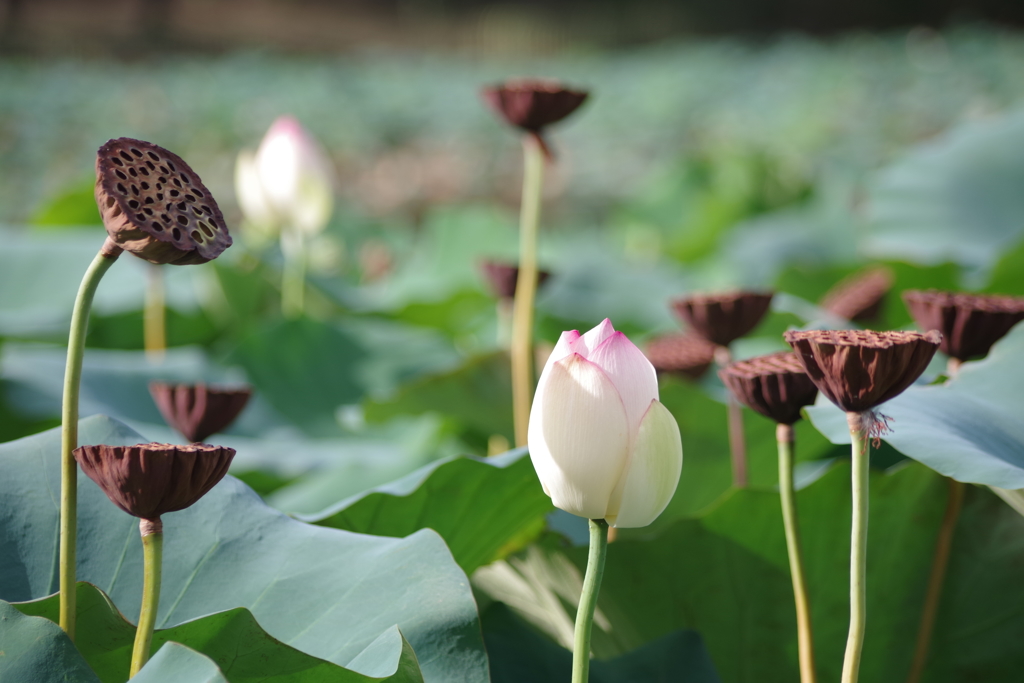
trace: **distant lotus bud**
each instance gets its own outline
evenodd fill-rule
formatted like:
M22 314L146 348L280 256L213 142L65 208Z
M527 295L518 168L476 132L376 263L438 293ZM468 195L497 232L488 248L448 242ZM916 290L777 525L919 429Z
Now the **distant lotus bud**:
M672 307L681 319L688 324L692 331L707 340L719 346L727 347L731 342L746 335L758 325L768 310L773 296L771 292L765 293L741 291L712 295L698 295L681 298L672 302Z
M204 263L218 257L232 242L222 214L212 195L197 175L180 157L157 145L128 138L108 140L97 152L95 197L110 240L119 247L153 263L178 265Z
M257 168L255 154L246 150L239 153L236 163L235 174L235 184L236 198L245 220L246 235L250 235L255 232L260 241L268 242L272 238L276 238L280 228L277 217L263 188Z
M719 372L719 376L740 403L780 424L791 425L801 418L801 408L814 403L818 390L793 352L780 352L731 363Z
M482 93L483 98L490 107L510 124L527 132L538 133L548 126L565 118L576 110L587 99L589 92L569 89L557 80L545 79L510 79L501 85L483 88Z
M637 348L607 320L582 336L576 331L564 332L542 371L530 415L528 444L532 461L542 485L556 507L589 519L604 519L616 527L641 527L652 523L670 502L678 483L682 461L681 437L675 419L659 401L655 369Z
M868 411L900 394L918 378L929 364L943 337L935 329L925 334L910 332L882 332L855 330L821 331L786 331L784 338L793 348L801 365L821 392L845 412L861 412Z
M517 265L494 261L484 261L481 265L481 269L493 292L498 298L509 299L514 298L518 279L519 269ZM541 270L538 273L538 287L542 286L550 276L550 272Z
M254 156L240 154L236 171L236 187L239 203L248 220L261 226L270 222L308 234L316 234L325 228L333 211L334 193L334 177L329 160L320 146L299 123L296 119L290 116L282 116L275 121L267 132Z
M231 448L199 444L183 446L155 443L130 446L99 445L78 447L74 452L75 458L87 476L100 486L114 504L129 514L148 520L156 520L163 514L187 508L196 502L219 482L227 472L235 453Z
M685 333L666 335L650 340L646 348L646 355L658 373L683 375L694 381L699 380L706 372L714 361L716 346L696 334Z
M150 383L149 388L152 396L166 422L180 433L190 442L200 442L228 427L237 417L245 407L252 393L251 388L230 389L208 386L204 384L169 384L155 381Z
M863 270L843 279L827 292L820 302L822 308L837 316L850 321L863 322L877 320L881 313L883 303L894 282L894 276L891 269L881 266Z
M1006 296L978 295L930 290L926 291L908 290L903 293L904 302L918 326L925 330L937 329L942 333L941 350L951 357L961 361L986 355L993 344L1005 335L1010 329L1024 318L1024 298Z

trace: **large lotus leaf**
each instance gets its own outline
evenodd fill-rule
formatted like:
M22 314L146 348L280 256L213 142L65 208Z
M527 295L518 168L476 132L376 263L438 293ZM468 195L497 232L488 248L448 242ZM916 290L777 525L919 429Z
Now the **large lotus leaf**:
M266 633L247 609L237 608L195 619L171 628L155 631L151 651L155 652L166 642L180 643L209 657L231 683L349 683L369 683L383 678L396 683L422 683L422 678L412 649L397 631L386 631L380 638L386 642L397 639L401 658L393 675L367 677L287 646ZM103 683L121 683L128 678L136 627L124 618L106 595L93 585L81 581L78 585L78 624L75 645ZM23 614L42 617L55 621L59 618L59 595L15 605Z
M13 606L0 599L0 680L15 683L101 683L99 679L79 652L56 623L43 618L23 615Z
M492 683L561 683L571 678L573 653L536 632L503 603L496 602L485 610L481 619L491 665ZM589 680L600 683L719 683L719 678L699 635L692 631L675 631L624 655L608 660L592 660Z
M269 634L294 648L369 675L400 656L398 646L373 645L381 635L397 624L416 651L427 681L485 681L487 667L474 604L467 580L438 535L426 529L404 539L373 537L303 524L265 506L251 490L229 476L194 507L165 516L163 591L156 626L164 629L219 611L246 606ZM6 549L0 561L0 599L22 601L55 593L58 581L56 561L59 477L59 432L55 430L0 446L0 546ZM137 616L141 593L141 551L136 520L115 508L87 477L79 477L79 579L93 583L105 591L130 620ZM126 444L147 440L105 416L81 421L81 443Z
M597 657L616 656L682 627L699 631L724 682L784 683L798 679L795 616L778 495L770 491L738 490L699 519L681 521L650 540L620 540L610 546L598 606L611 628L595 630L594 645ZM957 527L932 646L926 683L959 683L968 679L1010 683L1018 680L1024 652L1018 645L1024 622L1024 594L1018 571L1024 559L1024 520L984 489L970 487ZM936 542L946 503L948 487L944 478L913 462L890 474L872 471L868 560L868 622L861 680L904 680L909 670ZM822 680L839 680L847 631L850 500L850 466L844 463L798 494L799 517L812 613L818 671ZM580 575L586 565L586 548L565 550ZM563 551L549 549L553 561Z
M167 683L171 682L206 683L229 683L213 660L183 645L171 642L162 646L132 680L136 683Z
M1005 116L966 123L914 150L878 174L869 193L869 229L862 246L872 255L933 264L948 260L978 268L987 268L1006 246L1018 240L1024 227L1024 194L1019 191L1024 178L1024 158L1015 152L1024 142L1024 112L1019 111Z
M963 364L956 377L941 385L926 386L916 385L877 409L892 418L891 429L883 438L897 450L945 475L961 481L1011 489L1024 488L1024 389L1024 326L1018 325L1002 340L995 345L986 359ZM845 413L819 397L818 404L806 410L819 430L835 443L850 443Z
M404 536L423 528L433 529L443 537L459 565L468 573L495 559L512 544L525 540L543 527L545 515L554 509L548 497L544 494L526 450L518 449L499 456L484 458L465 456L435 462L395 482L347 499L320 513L298 517L319 525L384 536Z

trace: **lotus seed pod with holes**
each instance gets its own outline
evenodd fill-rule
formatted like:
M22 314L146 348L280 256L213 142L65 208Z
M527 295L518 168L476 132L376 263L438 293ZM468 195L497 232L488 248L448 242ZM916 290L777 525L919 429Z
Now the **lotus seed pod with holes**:
M648 342L645 353L657 372L684 376L697 382L706 372L714 361L716 346L698 335L690 333L664 335L653 339Z
M885 298L894 283L894 274L890 268L883 266L876 266L853 274L842 280L829 290L820 301L820 306L831 313L847 320L862 323L880 318Z
M923 373L937 350L942 337L936 329L924 334L913 332L880 332L861 330L787 331L783 339L793 347L801 364L820 391L836 405L847 412L861 412L870 410L902 393Z
M801 408L814 403L818 390L793 352L780 352L731 363L719 371L719 376L740 403L780 424L791 425L801 418Z
M773 297L772 293L739 291L721 294L688 296L672 302L672 307L680 318L688 324L693 332L716 345L727 347L731 342L744 336L755 328L767 312Z
M519 270L518 265L488 260L481 263L481 270L494 294L499 298L510 299L514 298L518 280ZM537 274L538 278L537 284L539 288L543 286L550 276L549 271L539 270Z
M161 515L190 507L225 477L235 453L234 449L206 444L178 445L154 443L129 446L96 445L79 447L74 452L75 458L87 476L100 486L112 502L127 513L145 519L158 519Z
M222 214L212 195L197 175L180 157L157 145L128 138L108 140L97 152L95 197L109 237L119 247L153 263L182 265L203 263L218 257L232 242Z
M166 422L191 442L201 442L210 436L227 428L243 410L252 394L251 388L247 387L232 389L210 386L200 383L192 385L186 384L171 384L154 381L149 384L150 392Z
M481 95L490 107L510 124L528 132L539 133L547 126L563 119L575 111L587 99L589 92L569 89L557 80L543 79L511 79L500 85L484 88Z
M1012 327L1024 319L1024 298L1007 296L965 294L932 290L923 291L909 290L903 293L904 302L919 327L924 330L937 329L944 335L940 348L946 354L961 361L986 355L993 344L1007 334Z

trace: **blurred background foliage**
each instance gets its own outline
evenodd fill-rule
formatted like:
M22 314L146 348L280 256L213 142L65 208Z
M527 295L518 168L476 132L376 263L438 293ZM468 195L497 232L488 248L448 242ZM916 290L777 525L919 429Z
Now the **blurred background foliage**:
M839 280L873 262L891 267L895 281L875 328L913 327L898 295L903 289L934 287L1024 295L1024 34L989 21L1020 22L1022 11L1012 4L904 3L685 3L489 4L421 0L391 3L262 2L5 2L0 87L0 442L57 425L66 336L76 285L104 235L91 195L95 149L110 137L133 136L166 146L187 159L218 198L237 242L216 263L166 269L168 351L158 360L143 354L142 301L150 266L125 256L101 283L90 327L82 390L82 415L107 414L154 440L176 441L146 391L150 379L254 384L257 394L237 423L216 440L239 450L233 471L278 508L326 526L399 537L428 525L440 532L477 588L492 665L547 667L508 655L539 636L564 643L582 561L578 521L553 512L522 455L466 460L506 450L512 438L509 373L496 301L479 272L483 258L515 259L521 163L517 138L483 109L478 87L514 74L553 76L593 90L592 101L552 136L558 160L548 170L540 258L552 275L538 301L539 357L564 329L588 329L607 316L638 343L679 328L666 303L685 292L743 286L778 290L770 315L732 350L740 358L783 348L780 333L789 327L830 323L816 302ZM777 471L773 424L746 414L753 491L731 492L723 387L712 372L699 383L663 376L662 399L680 423L686 457L680 489L662 519L613 545L603 608L618 630L603 626L594 650L614 671L640 646L686 654L708 681L703 650L671 640L674 628L698 628L724 681L795 679L795 652L776 647L778 634L793 632L776 497ZM231 181L237 152L256 146L270 122L285 112L294 115L323 143L337 171L337 208L328 230L312 244L307 315L295 321L280 317L280 249L242 224ZM906 668L943 493L936 475L917 464L889 471L903 456L887 444L876 455L878 504L891 506L893 519L880 522L875 557L903 544L909 558L883 585L906 598L867 653L866 666L879 673ZM955 555L951 593L960 597L937 627L952 643L990 635L1005 644L1024 603L1009 570L1021 556L1015 545L1002 555L986 529L1016 529L1020 521L978 488L958 531L991 559L999 580L974 582L964 555ZM840 585L826 580L840 567L844 541L824 521L845 516L842 452L808 423L798 424L799 479L811 497L810 581L828 597L817 607L830 667L837 662L844 626ZM937 671L983 673L989 681L1009 681L1021 662L948 648ZM994 628L970 607L992 593L1013 613ZM651 570L666 581L681 571L697 589L651 583ZM750 626L751 640L737 645L737 619ZM543 651L554 670L565 665L558 649Z

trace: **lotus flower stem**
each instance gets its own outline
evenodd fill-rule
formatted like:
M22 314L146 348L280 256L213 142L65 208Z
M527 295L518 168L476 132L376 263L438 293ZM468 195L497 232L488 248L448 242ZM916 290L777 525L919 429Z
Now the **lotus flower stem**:
M733 487L738 488L746 488L748 484L748 473L742 407L730 391L727 398L728 431L733 477ZM722 368L726 367L732 360L732 355L728 347L718 346L715 351L715 362Z
M797 623L799 662L802 683L815 683L816 679L813 650L813 641L809 603L801 554L793 477L795 437L792 425L778 424L776 429L779 460L779 484L785 533L795 600Z
M130 673L130 678L135 676L146 663L149 658L154 628L158 610L161 584L163 531L161 519L140 519L140 532L143 546L144 572L143 595L138 624L133 649Z
M869 418L866 413L846 412L851 436L852 450L852 512L850 578L850 624L842 674L841 683L856 683L858 679L866 625L866 563L869 503L869 439L864 423Z
M145 294L144 317L144 345L147 356L153 360L160 360L164 355L166 348L166 324L165 295L163 272L161 266L154 264L148 267L147 287Z
M963 502L965 485L953 479L947 479L948 489L947 505L938 536L925 601L922 612L913 661L907 683L917 683L921 680L927 661L928 653L940 602L954 535Z
M64 382L62 411L61 486L59 567L60 602L60 625L70 638L74 641L76 618L76 544L77 522L77 465L73 453L77 446L80 385L85 342L91 305L99 282L123 250L108 238L88 268L81 282L72 313Z
M587 683L589 676L591 632L598 594L603 576L607 551L608 523L603 519L590 519L589 523L590 535L590 546L586 571L575 624L572 678L572 683Z
M958 373L963 361L953 357L949 357L947 361L946 375L948 379L954 378Z
M294 229L284 229L281 236L281 244L284 263L282 278L282 312L286 318L294 319L300 317L304 311L306 264L305 246L302 233Z
M543 148L537 136L527 135L523 137L524 157L524 172L520 224L520 244L519 267L513 313L511 352L514 430L516 446L521 447L527 444L528 424L533 391L532 347L534 304L538 281L537 248L544 161Z

